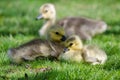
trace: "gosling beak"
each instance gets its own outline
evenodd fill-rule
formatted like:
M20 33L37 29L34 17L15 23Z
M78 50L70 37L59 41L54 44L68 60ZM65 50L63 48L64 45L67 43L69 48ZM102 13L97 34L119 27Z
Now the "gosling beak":
M65 41L66 39L66 37L64 36L62 36L61 41Z
M42 19L43 17L41 13L37 18L36 16L36 20Z
M68 51L69 51L69 50L66 46L63 50L64 53Z

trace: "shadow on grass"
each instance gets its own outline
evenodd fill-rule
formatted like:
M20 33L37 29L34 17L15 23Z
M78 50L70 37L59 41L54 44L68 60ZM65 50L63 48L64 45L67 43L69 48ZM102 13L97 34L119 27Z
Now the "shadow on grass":
M106 30L104 34L108 34L107 35L111 34L120 35L120 27L118 26L111 26L113 27L109 27L107 30L107 32Z
M17 79L20 80L72 80L70 79L75 80L83 80L81 76L81 78L75 78L75 79L70 77L70 76L67 72L66 70L66 74L64 71L53 70L49 70L51 71L41 72L43 73L37 73L30 75L29 76L26 72L24 76L25 77L19 78Z
M26 72L25 75L25 76L21 78L18 78L18 80L42 80L55 79L58 75L62 73L63 72L57 72L59 71L51 70L53 71L49 71L41 73L37 73L30 75L29 76Z
M32 29L22 30L23 29L11 30L12 31L4 30L0 31L0 36L3 35L1 36L6 36L10 35L15 36L19 34L24 35L32 35L39 36L38 30L40 30L38 28L34 29L33 27Z
M114 31L108 30L103 34L110 35L108 34L120 35L120 31Z
M120 63L119 65L120 60L113 60L115 61L111 60L108 62L107 61L103 68L104 70L111 71L116 70L114 71L120 70Z

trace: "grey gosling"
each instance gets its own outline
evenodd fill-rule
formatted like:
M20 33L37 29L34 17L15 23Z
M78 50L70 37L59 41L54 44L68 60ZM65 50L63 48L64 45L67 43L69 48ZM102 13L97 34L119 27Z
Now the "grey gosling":
M34 59L40 56L46 57L50 56L55 57L57 58L63 49L64 45L63 47L63 43L65 40L66 39L64 30L63 29L63 28L58 27L55 27L51 28L48 32L48 40L36 39L30 41L15 48L12 48L8 50L8 55L11 61L15 63L20 63L24 61L25 60L31 61L32 60L36 60Z
M36 18L37 20L42 19L46 20L45 21L45 24L43 25L39 31L40 36L44 36L49 28L52 26L50 25L57 25L62 26L65 30L65 31L68 36L75 34L80 36L82 40L91 40L93 36L98 35L96 34L104 33L102 32L106 31L107 27L107 24L103 21L90 19L82 17L67 17L60 20L56 21L56 13L55 6L53 4L47 3L48 4L44 4L40 7L39 11L40 15Z

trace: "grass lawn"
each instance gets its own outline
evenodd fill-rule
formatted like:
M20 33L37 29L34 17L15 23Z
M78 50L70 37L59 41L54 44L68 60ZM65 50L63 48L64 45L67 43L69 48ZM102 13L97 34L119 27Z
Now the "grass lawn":
M25 80L23 79L30 80L120 80L120 1L118 0L0 0L0 80ZM41 5L49 2L54 3L56 7L57 13L57 19L64 18L62 17L69 16L82 16L95 19L100 19L105 21L108 25L108 30L104 33L94 37L92 41L88 41L85 43L90 44L96 44L106 51L108 58L107 62L103 65L98 65L94 66L84 63L77 63L58 61L51 61L47 59L36 60L31 62L24 62L24 63L20 65L16 65L10 64L10 62L6 54L8 49L12 47L15 47L30 40L34 38L39 37L38 33L38 29L42 26L43 21L35 21L36 16L38 16L38 10Z

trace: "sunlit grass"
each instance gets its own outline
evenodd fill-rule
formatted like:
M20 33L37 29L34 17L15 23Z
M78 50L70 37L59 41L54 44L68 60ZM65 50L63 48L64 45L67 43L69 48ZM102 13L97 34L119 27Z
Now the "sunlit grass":
M0 3L0 80L18 80L16 79L22 80L26 79L25 74L26 73L28 77L28 80L120 80L120 76L119 78L120 72L120 30L120 1L118 0L103 0L105 1L97 0L47 0L43 0L45 1L39 0L1 0ZM107 52L108 58L107 62L103 65L92 66L86 63L76 63L60 61L52 61L47 59L43 59L37 60L30 62L25 62L20 65L17 65L11 64L6 53L9 48L14 47L15 47L30 40L34 38L39 37L38 32L38 31L42 25L42 20L40 21L35 21L36 16L38 16L38 10L41 5L45 3L50 3L48 2L54 3L56 7L57 13L57 19L60 19L66 16L82 16L91 18L95 19L99 19L103 20L107 23L109 27L107 31L105 33L95 36L92 41L88 41L84 43L89 44L95 44L99 46ZM42 68L50 68L50 70L45 71L41 71ZM38 69L38 71L35 70Z

